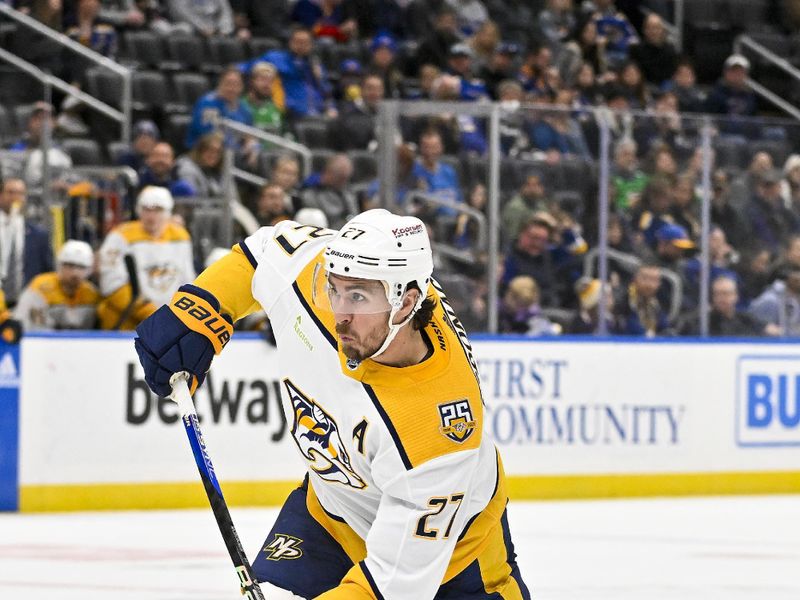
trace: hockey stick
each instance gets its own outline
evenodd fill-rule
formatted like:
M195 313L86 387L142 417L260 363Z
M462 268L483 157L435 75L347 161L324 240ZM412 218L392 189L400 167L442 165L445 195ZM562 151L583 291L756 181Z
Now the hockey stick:
M200 475L216 521L238 576L243 597L249 600L265 600L262 592L252 575L252 569L244 551L225 501L201 432L193 401L187 383L188 373L181 372L173 375L170 381L172 388L171 398L178 405Z
M132 254L126 254L124 257L124 263L129 279L131 290L131 299L128 304L120 315L112 330L118 330L130 315L132 311L140 293L140 289L135 260Z

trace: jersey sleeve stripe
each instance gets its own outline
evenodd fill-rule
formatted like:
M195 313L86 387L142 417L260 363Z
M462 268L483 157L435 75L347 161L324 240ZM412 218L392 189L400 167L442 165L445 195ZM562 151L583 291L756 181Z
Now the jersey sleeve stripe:
M413 466L403 446L399 436L391 420L384 409L371 386L365 383L361 383L374 405L391 435L403 463L407 470L411 470Z
M320 331L327 340L330 343L334 350L338 351L338 343L333 335L319 319L304 296L296 281L291 285L294 291L303 307L312 319Z
M369 571L364 561L360 561L359 565L375 596L376 600L385 600L379 589L375 582L373 577Z
M255 269L258 265L257 261L252 253L244 241L240 241L238 245L253 267Z
M496 453L496 478L493 491L491 495L491 500L496 498L500 482L500 456L499 451L495 447ZM482 513L478 512L467 521L457 539L458 541L462 540L477 517Z

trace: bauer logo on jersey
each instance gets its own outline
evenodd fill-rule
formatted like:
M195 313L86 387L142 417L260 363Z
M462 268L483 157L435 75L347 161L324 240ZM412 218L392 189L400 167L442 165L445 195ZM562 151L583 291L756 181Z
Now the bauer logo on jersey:
M279 560L294 560L303 556L303 552L299 547L303 540L289 535L276 533L273 540L264 546L263 550L268 560L278 561Z
M343 443L336 423L316 401L306 396L289 380L285 379L284 384L290 396L294 415L294 421L292 427L292 435L303 455L310 463L310 467L323 479L330 482L335 482L362 490L366 485L362 478L353 470L349 455Z
M462 443L468 439L472 434L477 424L473 417L469 402L467 399L460 400L438 405L442 425L439 431L444 435L455 442Z

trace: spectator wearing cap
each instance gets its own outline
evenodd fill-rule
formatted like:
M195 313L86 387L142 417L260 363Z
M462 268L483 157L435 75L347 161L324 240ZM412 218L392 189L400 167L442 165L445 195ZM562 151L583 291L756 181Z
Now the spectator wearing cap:
M220 75L216 89L200 97L195 104L192 113L192 119L189 126L185 142L187 148L192 149L201 137L219 128L221 119L229 119L247 125L253 125L253 117L251 112L241 101L241 95L244 87L242 74L236 67L227 67Z
M519 46L511 42L501 42L496 47L488 63L478 71L478 76L484 83L484 85L491 99L495 100L499 100L500 96L498 87L504 80L514 79L514 62L515 58L519 53Z
M281 87L277 79L277 69L269 62L259 62L254 64L250 71L248 79L248 88L241 100L243 107L251 113L254 127L280 135L283 131L283 115L285 103Z
M316 37L323 38L330 38L334 41L342 43L353 37L357 34L357 24L355 19L347 17L342 6L342 0L298 0L294 5L291 12L292 21L299 24L313 32Z
M165 0L171 22L190 25L195 33L203 37L222 36L230 36L234 31L233 12L228 0Z
M25 153L23 160L23 176L26 183L29 187L41 187L44 167L43 153L41 145L45 127L49 127L52 133L54 123L52 105L41 101L34 104L26 124L26 129L21 138L9 146L9 151L14 152ZM56 141L51 139L51 145L47 152L48 164L51 169L51 173L57 170L65 170L72 166L72 161L69 155L64 152Z
M154 122L150 120L140 120L135 123L132 131L133 141L129 150L119 156L115 163L122 166L127 166L138 172L143 168L147 159L154 147L160 141L160 133L158 128Z
M654 232L656 242L655 251L656 259L659 265L664 268L670 269L679 274L682 273L685 260L686 251L694 250L695 246L685 229L679 225L668 223L664 223Z
M196 190L189 182L180 178L177 174L174 151L171 145L166 142L158 142L153 147L146 159L145 164L139 171L139 191L148 186L162 187L167 188L174 197L190 197L196 195Z
M541 292L541 304L545 307L561 307L571 293L570 287L577 278L574 271L577 265L577 257L585 253L587 245L575 228L560 228L555 219L547 212L538 212L533 215L520 230L504 262L502 284L504 288L516 275L528 275L535 279ZM559 240L553 243L554 238Z
M445 5L440 8L435 17L432 29L425 38L421 40L416 57L418 66L430 64L442 69L447 68L447 60L452 46L460 41L460 36L458 30L458 25L455 11L449 5Z
M629 287L615 300L614 309L614 326L613 333L620 335L627 335L653 337L669 332L669 320L658 299L658 294L661 283L661 269L656 263L644 262L639 266Z
M598 332L600 321L600 300L603 286L600 280L587 277L582 277L575 282L575 291L579 304L579 309L566 328L566 333L577 335L590 335ZM607 331L612 332L614 328L612 315L613 307L613 298L610 286L606 286L606 315Z
M757 98L755 94L747 85L747 81L751 64L747 58L739 54L735 54L728 57L724 63L722 77L709 94L706 103L706 112L734 117L743 117L755 115L757 110Z
M335 99L341 103L350 102L359 98L361 93L361 89L360 85L364 72L361 64L357 59L349 58L342 61L339 66L339 78L338 85L335 86L334 95Z
M762 174L758 180L755 192L746 210L747 218L751 228L752 239L764 244L775 253L789 236L800 231L800 221L794 212L786 208L781 197L781 187L782 176L781 172L775 169L770 169Z
M782 335L791 336L800 336L800 268L790 265L783 274L781 279L776 280L756 298L752 301L747 312L753 317L776 328Z
M344 105L341 110L339 116L330 126L331 137L334 146L337 150L344 151L354 149L377 149L377 124L378 108L384 97L383 79L378 74L367 74L361 81L357 97Z
M326 73L320 62L313 56L314 40L310 31L302 26L294 26L290 29L287 50L270 50L251 61L239 66L246 74L257 62L268 62L276 66L285 102L287 118L292 119L321 115L332 110L331 100L332 90Z
M633 45L630 49L630 58L639 65L647 82L651 84L659 86L672 77L678 61L678 54L674 47L667 39L667 31L661 17L655 13L649 13L643 22L643 38L640 44Z
M370 56L369 71L379 75L383 81L386 98L398 99L405 96L404 78L396 63L397 49L397 44L393 36L387 33L380 33L374 37L369 46Z
M557 335L561 333L561 326L554 323L542 313L542 309L539 303L540 297L538 285L534 279L527 275L518 275L510 281L501 299L498 314L498 332L503 333L510 333L537 336Z
M94 329L97 322L97 308L100 298L98 290L88 279L94 268L94 254L90 246L86 242L75 240L68 240L59 251L56 258L57 271L39 274L32 280L21 294L14 312L14 318L20 321L25 331L76 329Z
M447 71L460 79L460 88L459 99L467 101L473 101L488 98L488 93L482 82L472 77L472 62L474 55L473 51L468 44L460 42L451 47L448 57L447 66Z
M54 270L52 251L47 231L25 218L25 208L27 201L27 186L24 180L17 178L10 178L0 182L0 280L7 305L13 307L25 285L38 274Z
M190 236L186 230L171 219L174 202L168 189L157 187L146 187L139 193L136 204L137 220L123 223L113 229L106 237L98 253L99 265L99 287L103 299L97 308L102 329L132 330L142 320L168 301L181 285L191 282L195 277ZM133 297L128 273L124 258L127 254L132 256L140 290L139 297Z

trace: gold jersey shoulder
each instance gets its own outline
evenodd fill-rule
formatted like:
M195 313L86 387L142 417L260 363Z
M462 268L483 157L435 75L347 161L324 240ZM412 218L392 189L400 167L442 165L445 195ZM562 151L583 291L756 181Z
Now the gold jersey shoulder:
M344 360L343 364L346 374L361 380L394 440L406 468L411 469L435 458L455 452L477 448L481 444L483 421L483 404L472 352L459 323L440 290L434 287L429 290L429 296L436 300L435 313L423 331L433 346L432 355L421 363L409 367L393 368L368 360L349 373Z
M61 286L58 279L57 273L52 272L37 275L29 284L32 289L36 291L44 298L48 305L93 305L99 302L99 294L95 286L91 282L85 281L81 282L74 296L68 297Z
M437 302L432 318L423 331L433 347L432 355L419 364L401 368L389 367L371 360L365 360L354 368L338 347L332 314L316 309L311 301L314 268L322 259L321 253L310 262L295 282L295 291L319 328L337 350L343 374L361 382L392 437L406 468L411 469L437 457L462 450L475 449L480 445L482 436L483 406L475 362L464 332L440 288L434 284L427 294Z
M115 231L125 239L129 243L134 243L148 241L166 242L185 241L190 239L190 235L184 227L172 222L168 223L162 235L158 238L154 238L147 233L142 225L141 221L136 220L123 223L116 227Z

